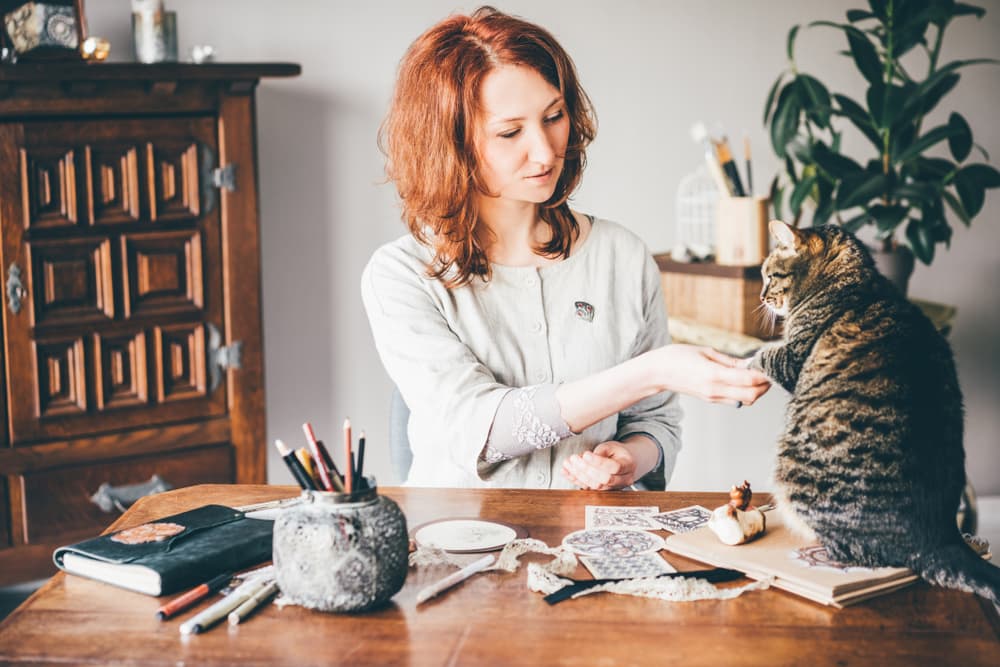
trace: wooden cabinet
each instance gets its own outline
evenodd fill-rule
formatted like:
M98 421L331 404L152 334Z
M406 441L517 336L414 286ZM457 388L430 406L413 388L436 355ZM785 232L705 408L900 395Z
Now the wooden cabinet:
M156 65L66 63L62 64L0 66L0 254L4 285L2 414L7 426L0 435L0 584L48 574L52 547L92 535L116 518L91 499L102 484L128 487L157 477L173 487L212 482L262 483L266 468L253 92L260 77L296 75L297 65Z

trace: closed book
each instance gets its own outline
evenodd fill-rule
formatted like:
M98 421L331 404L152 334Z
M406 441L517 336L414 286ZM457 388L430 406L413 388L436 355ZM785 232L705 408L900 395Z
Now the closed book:
M66 572L90 578L131 590L155 596L168 594L197 585L221 573L239 570L271 559L273 521L248 518L240 511L220 505L207 505L202 507L127 529L56 549L53 556L56 565Z

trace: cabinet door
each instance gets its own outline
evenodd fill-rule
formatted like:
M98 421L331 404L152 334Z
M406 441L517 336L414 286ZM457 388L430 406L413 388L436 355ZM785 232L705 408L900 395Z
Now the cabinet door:
M210 117L0 124L0 141L5 159L0 160L0 221L3 237L5 351L8 365L8 413L12 446L226 414L225 380L212 392L209 361L212 344L222 331L223 299L219 213L204 190L203 164L217 152L216 123Z

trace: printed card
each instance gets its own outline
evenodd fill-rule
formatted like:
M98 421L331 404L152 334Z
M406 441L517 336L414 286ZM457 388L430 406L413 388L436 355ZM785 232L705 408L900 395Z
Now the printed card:
M597 528L637 528L647 530L661 529L658 524L650 522L649 517L658 512L658 507L654 506L586 506L585 513L585 525L586 529Z
M653 577L677 571L657 553L645 553L623 558L611 557L580 557L580 561L584 564L594 577L598 579L629 579L647 577Z
M648 517L659 529L670 531L674 533L685 533L705 525L711 516L711 511L701 506L691 506L686 508L652 515Z
M659 551L663 546L663 539L654 533L636 529L587 529L573 532L563 538L562 545L578 555L589 556L605 556L617 558L623 558L642 553Z

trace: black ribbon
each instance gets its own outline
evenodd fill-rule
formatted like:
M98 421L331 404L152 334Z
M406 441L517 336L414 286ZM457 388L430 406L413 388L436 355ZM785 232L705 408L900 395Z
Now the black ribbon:
M683 572L666 573L650 578L690 578L703 579L711 583L718 583L736 580L744 576L743 572L736 570L724 568L712 568L712 569ZM547 595L544 599L548 604L553 605L569 598L580 592L602 584L617 582L626 579L604 578L605 579L576 580L571 584L551 594Z

